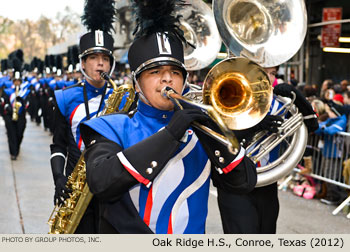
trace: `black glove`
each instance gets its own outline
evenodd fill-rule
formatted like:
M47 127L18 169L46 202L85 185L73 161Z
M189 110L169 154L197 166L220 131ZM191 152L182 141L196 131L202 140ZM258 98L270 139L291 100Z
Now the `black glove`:
M68 193L72 192L72 190L68 189L66 186L67 180L68 180L66 176L62 175L55 178L55 189L54 202L55 206L56 204L60 205L63 204L65 199L69 197Z
M291 85L286 83L283 83L276 85L273 90L274 94L286 97L293 98L291 91L292 93L292 91L296 93L297 89L296 89Z
M291 85L289 84L283 83L276 86L275 85L274 90L273 89L274 94L291 98L293 98L292 91L296 94L295 104L304 117L308 117L304 120L304 122L307 127L309 132L312 132L319 128L318 127L317 117L312 117L312 115L316 115L311 105L300 91L295 88Z
M69 197L68 193L72 192L71 190L66 187L67 180L68 180L66 176L65 177L63 173L65 162L65 158L62 158L64 157L57 155L59 156L55 156L50 160L51 166L55 187L54 204L58 204L61 205L64 201L65 199Z
M283 121L282 117L281 116L273 115L266 115L264 119L258 124L255 126L258 131L262 130L266 130L272 133L277 133L278 131L278 127L280 127Z
M279 116L270 115L266 115L264 119L258 124L250 128L241 130L235 130L233 131L239 142L242 142L244 138L244 143L250 143L253 138L257 132L264 130L266 130L272 133L274 133L278 132L278 127L282 125L281 124L284 120ZM243 145L244 148L247 145Z
M274 94L286 97L293 98L292 91L296 94L295 104L301 113L305 116L312 114L316 114L315 113L310 103L301 92L291 85L289 84L283 83L276 86L275 85L274 90L273 89Z
M165 127L172 135L176 140L180 140L182 138L186 131L189 127L191 123L195 121L200 122L204 122L211 119L208 116L199 109L186 109L182 110L176 110L171 120L167 126Z

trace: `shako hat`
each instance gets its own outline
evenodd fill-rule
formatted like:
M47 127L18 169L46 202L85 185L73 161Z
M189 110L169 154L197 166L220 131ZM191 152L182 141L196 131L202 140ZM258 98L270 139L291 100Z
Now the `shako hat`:
M86 56L93 53L103 53L109 56L111 65L110 74L114 71L115 64L115 60L113 54L113 47L114 41L112 37L109 33L113 28L113 24L115 17L116 10L115 7L115 0L85 0L84 14L81 18L83 23L86 27L89 32L83 35L80 39L79 47L80 49L79 59L80 61L80 69L85 77L91 80L91 78L87 75L82 67L82 59Z
M86 0L85 2L84 13L81 18L83 24L89 32L83 35L80 39L79 47L80 51L79 59L90 54L100 52L111 56L111 60L113 60L113 46L114 42L113 38L109 33L113 28L113 24L115 17L115 0Z
M176 9L184 5L184 1L174 0L133 0L133 8L136 15L136 22L137 24L134 32L135 38L129 49L128 56L128 60L133 76L134 80L136 80L140 73L147 69L151 68L158 65L174 65L180 67L183 73L184 79L187 77L187 73L184 63L184 58L183 43L187 44L182 31L180 28L180 20L181 16L175 14Z

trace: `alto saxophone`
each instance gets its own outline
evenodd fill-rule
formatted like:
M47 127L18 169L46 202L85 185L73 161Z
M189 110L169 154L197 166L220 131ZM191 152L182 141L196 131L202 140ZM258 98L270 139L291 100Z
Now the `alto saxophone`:
M14 121L18 121L18 115L20 114L18 114L20 109L22 105L20 101L19 103L17 100L17 98L19 91L19 87L17 84L15 87L15 96L13 104L13 108L12 119Z
M72 190L68 197L61 206L56 205L52 212L48 221L49 227L49 234L69 234L74 233L93 196L86 182L86 167L84 159L84 151L83 151L73 171L69 177L67 182L66 187ZM113 91L107 100L106 105L101 114L109 114L118 111L120 105L123 97L127 93L129 93L127 100L124 106L120 111L127 112L134 100L135 92L131 84L124 84L118 87L112 79L106 73L102 73L101 78L106 80L113 86Z

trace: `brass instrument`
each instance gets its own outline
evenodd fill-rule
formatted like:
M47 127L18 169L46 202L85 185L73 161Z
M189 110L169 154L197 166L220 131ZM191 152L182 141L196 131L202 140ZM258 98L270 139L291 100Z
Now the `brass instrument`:
M68 197L61 206L56 205L49 218L48 223L50 227L49 234L69 234L74 233L90 202L93 196L86 182L86 167L84 159L84 152L83 152L73 171L69 177L67 182L66 187L72 190ZM127 101L121 111L127 112L134 100L135 94L133 86L130 84L124 84L118 87L114 81L106 73L102 73L101 78L106 80L113 86L113 92L109 97L101 114L109 114L117 111L121 103L123 96L128 93Z
M18 117L19 113L18 115L20 109L22 105L22 103L17 101L17 97L19 93L19 87L17 84L15 87L15 96L14 101L12 107L13 105L12 120L14 121L18 121Z
M274 114L278 115L283 111L282 115L289 113L291 116L287 119L285 119L281 126L278 128L278 132L266 137L266 132L262 131L256 134L251 142L247 147L247 156L251 158L256 163L262 160L262 158L282 142L287 143L287 147L281 154L278 159L261 167L257 167L258 178L256 187L266 186L289 174L302 158L307 144L308 132L303 120L303 116L294 105L295 95L292 100L279 96L275 98L285 104Z
M269 109L272 97L272 90L266 87L271 85L263 74L255 80L251 80L251 73L265 71L258 67L246 68L256 62L259 66L268 67L279 65L290 59L299 49L306 35L307 19L305 4L303 0L289 1L249 0L213 0L212 7L217 27L221 37L229 51L228 56L232 53L239 58L229 58L220 62L211 69L204 81L202 93L197 88L190 85L190 92L185 95L186 99L201 101L205 104L211 104L216 111L217 109L229 129L243 129L251 127L260 122L266 114ZM276 97L286 104L281 109L293 116L285 120L279 128L279 132L266 137L266 132L259 132L247 146L247 155L256 163L280 143L285 142L288 147L277 160L270 164L257 168L258 178L256 187L264 186L272 183L286 175L294 168L301 158L306 147L307 137L307 129L303 122L303 117L293 104L294 100L291 101L282 97ZM229 146L232 145L231 141L221 136L219 140ZM245 61L240 57L245 57L252 61ZM256 95L251 95L253 90ZM255 85L259 82L263 84ZM257 149L259 152L256 156Z
M181 28L184 32L184 36L188 42L195 46L195 48L188 46L184 48L184 57L186 69L192 71L202 69L206 67L216 59L217 55L220 50L222 42L220 36L220 35L215 23L215 19L211 8L201 0L187 0L185 3L189 5L179 10L177 14L183 16L180 20L181 24Z
M256 134L246 148L246 154L254 163L258 163L267 154L277 146L282 143L287 143L288 148L282 152L278 159L271 163L257 168L258 177L256 187L266 186L289 174L298 163L302 157L306 147L308 135L307 127L304 124L302 115L294 105L295 95L293 99L277 96L275 99L285 104L273 114L282 116L288 113L292 116L284 120L277 132L266 137L266 131L262 131ZM248 128L258 123L261 118L258 114L264 114L269 110L270 94L270 86L268 79L262 82L266 84L258 85L244 86L245 81L240 82L238 81L233 82L227 75L235 74L230 72L225 74L222 69L223 65L229 65L228 69L232 69L232 61L235 58L231 58L224 61L219 65L215 66L211 71L217 70L223 77L218 76L214 78L216 83L224 82L220 87L208 88L207 79L204 83L204 88L201 93L197 88L190 95L190 99L186 94L182 100L187 101L191 104L196 105L192 100L202 100L205 104L209 103L208 99L212 99L212 104L215 104L213 109L217 109L220 113L224 111L225 103L228 108L225 121L229 129L241 129ZM218 137L216 131L211 135L210 131L205 132L229 147L232 145L231 141L223 136ZM256 92L261 98L253 98L249 97L252 88L263 91L263 87L267 89L263 92ZM226 89L227 95L220 91L222 89ZM252 111L261 111L254 115ZM250 100L253 105L248 105ZM242 60L242 57L235 60ZM230 96L236 96L229 99ZM204 108L202 105L198 107ZM203 128L205 126L199 125ZM256 106L257 108L251 107Z
M221 38L229 50L236 56L245 57L264 67L268 67L280 65L290 59L300 48L305 38L307 27L307 15L304 0L283 1L279 0L213 0L212 8L216 22Z
M264 67L269 67L279 65L290 59L300 48L305 38L307 26L307 16L305 4L303 0L287 1L251 0L213 0L213 7L214 14L221 37L226 45L234 55L246 57ZM294 100L291 101L282 97L278 97L282 102L286 104L283 108L286 114L288 111L292 116L285 120L279 128L279 132L266 137L266 132L261 132L254 136L253 140L247 147L247 155L255 162L261 161L263 157L279 144L283 142L287 144L288 148L284 151L278 159L271 163L261 167L257 167L258 178L256 187L264 186L273 183L289 173L297 164L302 157L306 147L307 137L307 129L303 122L303 117L293 104ZM283 44L283 50L280 49Z
M291 58L300 48L305 38L307 26L307 17L305 4L303 0L288 1L252 0L214 0L212 8L216 22L221 38L229 50L236 56L242 56L251 60L264 67L270 67L282 64ZM273 183L287 174L294 168L301 158L306 148L307 136L307 130L303 122L303 117L293 104L293 99L291 102L282 97L278 97L285 105L285 113L289 112L293 115L282 123L279 132L266 137L266 132L262 132L257 134L247 148L249 157L255 162L261 161L261 159L277 145L284 142L288 147L279 158L272 163L262 167L257 167L258 179L256 187L264 186ZM237 122L244 125L245 121L251 119L248 117L244 119ZM256 150L259 150L258 155L255 155ZM283 44L283 50L280 49Z
M129 48L134 39L133 31L134 31L136 25L133 19L132 14L133 11L132 6L132 0L115 0L116 18L113 24L114 30L113 28L112 34L114 41L113 47L115 48L114 55L119 60L121 57L119 49L125 49Z
M207 75L204 81L202 95L204 104L200 104L165 89L161 92L169 98L182 100L207 111L209 115L217 124L225 136L223 136L197 123L194 124L209 135L226 144L229 150L234 154L238 153L239 144L232 131L251 127L261 121L267 113L271 104L272 94L272 87L269 82L268 76L262 68L250 60L243 58L229 58L214 66Z

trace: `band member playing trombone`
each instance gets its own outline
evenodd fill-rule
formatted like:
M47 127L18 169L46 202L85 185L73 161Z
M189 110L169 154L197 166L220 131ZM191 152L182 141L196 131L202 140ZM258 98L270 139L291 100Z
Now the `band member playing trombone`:
M54 204L61 205L70 191L66 188L67 178L72 172L81 155L81 151L85 148L80 133L79 124L96 116L102 111L105 105L105 101L112 92L112 89L107 88L107 82L100 77L102 72L112 73L114 69L113 44L113 38L108 32L110 31L114 13L113 1L98 1L88 1L82 19L84 23L90 31L82 36L80 40L80 67L85 77L83 81L62 90L55 91L55 99L56 103L54 119L55 123L53 138L53 142L50 147L51 149L51 165L55 186ZM92 200L75 233L96 233L96 228L97 224L95 215L97 215L97 207ZM107 13L108 16L101 19ZM101 24L100 20L105 20Z
M100 233L205 233L210 177L214 183L231 192L247 192L254 188L256 181L255 169L251 160L245 156L245 150L239 147L238 154L234 155L229 152L226 146L196 130L191 125L193 121L201 122L214 129L218 128L209 117L199 109L183 103L183 110L161 94L165 86L181 94L188 74L184 66L183 37L178 26L178 17L168 14L170 6L175 7L174 1L150 1L138 8L138 28L135 40L129 50L128 57L136 90L140 97L136 112L128 115L122 114L114 114L93 119L81 125L82 137L87 147L85 155L87 174L87 182L92 193L99 199L101 207Z

